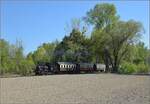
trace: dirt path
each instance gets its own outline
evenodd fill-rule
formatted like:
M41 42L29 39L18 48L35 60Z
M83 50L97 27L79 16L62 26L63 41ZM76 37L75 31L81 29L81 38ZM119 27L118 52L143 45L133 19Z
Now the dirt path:
M6 78L0 78L1 83L0 92L0 104L150 104L150 76L125 75L103 74L83 74L81 75L62 75L40 76L28 77Z

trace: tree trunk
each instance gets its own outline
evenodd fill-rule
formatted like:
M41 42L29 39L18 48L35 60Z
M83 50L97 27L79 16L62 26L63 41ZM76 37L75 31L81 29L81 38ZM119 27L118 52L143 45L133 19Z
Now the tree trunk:
M115 73L118 72L118 56L115 56L113 68L113 72Z
M107 50L104 50L104 62L106 66L106 72L110 72L109 63L109 58Z
M118 65L114 64L113 71L111 71L115 73L118 72Z

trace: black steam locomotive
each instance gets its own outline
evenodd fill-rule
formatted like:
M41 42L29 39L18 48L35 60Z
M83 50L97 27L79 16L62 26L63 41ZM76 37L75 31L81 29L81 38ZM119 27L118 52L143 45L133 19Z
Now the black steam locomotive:
M88 72L94 72L99 71L103 72L101 71L105 72L106 68L104 64L100 64L86 63L81 63L65 62L57 62L52 64L50 63L38 63L37 67L36 65L35 74L38 75L44 75L51 74L66 73L73 73Z

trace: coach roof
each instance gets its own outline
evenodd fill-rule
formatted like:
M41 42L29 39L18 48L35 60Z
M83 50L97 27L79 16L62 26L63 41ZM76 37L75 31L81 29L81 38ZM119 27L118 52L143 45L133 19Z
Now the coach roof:
M59 64L74 64L76 63L70 62L56 62Z

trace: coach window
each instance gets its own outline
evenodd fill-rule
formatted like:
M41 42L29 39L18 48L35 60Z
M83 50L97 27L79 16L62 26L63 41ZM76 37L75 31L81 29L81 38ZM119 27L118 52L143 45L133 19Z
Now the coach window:
M61 68L64 68L64 65L62 63Z

